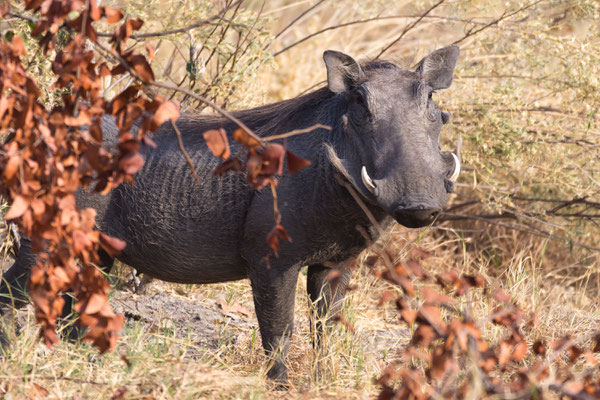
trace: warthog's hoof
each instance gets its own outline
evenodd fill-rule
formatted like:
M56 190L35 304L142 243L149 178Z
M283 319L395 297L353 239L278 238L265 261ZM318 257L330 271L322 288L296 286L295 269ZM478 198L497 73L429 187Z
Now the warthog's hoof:
M274 390L284 390L286 391L290 389L290 384L288 379L287 370L286 366L281 363L277 363L272 367L271 367L267 373L267 377L272 384Z

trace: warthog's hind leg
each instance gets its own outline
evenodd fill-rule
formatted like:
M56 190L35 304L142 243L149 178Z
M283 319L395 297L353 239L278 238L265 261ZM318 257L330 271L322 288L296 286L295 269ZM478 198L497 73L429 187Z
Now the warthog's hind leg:
M22 237L20 243L20 247L14 263L0 278L0 316L9 306L18 309L28 304L27 283L30 275L31 269L36 263L36 254L32 253L30 240ZM106 273L110 272L114 259L101 249L99 252L100 266ZM64 294L65 304L63 308L62 319L67 319L72 313L74 301L74 297L69 293ZM75 339L80 334L78 329L71 329L67 333L68 338Z
M330 268L320 264L308 266L307 277L307 291L312 305L311 309L312 313L311 330L314 348L320 349L323 333L323 322L330 326L334 318L341 310L345 293L351 277L351 268L344 266L337 269ZM339 270L339 274L334 273Z
M31 251L31 242L25 238L21 238L20 245L16 258L12 266L4 273L0 279L0 315L4 306L11 306L18 309L26 305L28 301L27 292L27 283L32 266L36 263L36 256Z

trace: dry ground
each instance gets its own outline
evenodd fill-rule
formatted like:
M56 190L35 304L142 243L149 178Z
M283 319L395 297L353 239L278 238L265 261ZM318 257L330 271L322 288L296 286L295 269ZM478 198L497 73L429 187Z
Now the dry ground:
M142 398L149 395L158 398L372 398L378 391L374 381L387 363L399 357L410 336L410 328L400 322L393 306L377 307L380 292L391 287L374 277L360 262L351 282L357 287L348 294L343 314L355 327L354 333L338 324L327 337L327 354L322 355L319 370L311 344L305 278L302 274L297 290L296 327L290 351L290 376L293 387L288 393L274 391L264 379L265 362L253 310L249 285L245 282L199 286L166 284L154 281L144 289L144 294L135 294L127 280L130 275L129 267L120 267L110 302L128 317L123 337L114 353L101 356L89 345L64 342L52 349L47 349L38 341L31 307L17 314L16 319L19 335L11 338L9 354L0 360L0 389L6 391L9 399L34 395L37 385L49 392L50 398L108 398L124 388L127 392L124 398ZM417 233L408 233L399 226L386 240L402 243L405 252L417 243L434 254L425 265L429 272L438 273L450 267L469 273L480 272L491 286L504 288L520 306L539 315L539 326L526 332L529 343L541 338L549 340L569 334L583 339L583 345L600 324L600 312L596 288L578 274L569 274L570 264L547 266L533 256L532 249L516 252L505 269L471 259L472 255L465 250L472 238L425 237L419 240ZM466 297L461 307L470 307L475 316L482 317L492 309L480 290ZM503 336L501 330L490 325L484 330L491 343Z

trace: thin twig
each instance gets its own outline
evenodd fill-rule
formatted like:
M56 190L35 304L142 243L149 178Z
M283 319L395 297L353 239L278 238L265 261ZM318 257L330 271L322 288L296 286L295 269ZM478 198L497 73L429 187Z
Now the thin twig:
M468 30L466 34L461 38L452 43L455 44L460 43L471 36L473 36L492 26L497 24L502 21L527 9L532 7L545 0L537 0L533 2L516 10L516 11L509 13L504 13L499 17L478 29L472 29Z
M86 379L82 379L60 376L54 376L32 375L0 375L0 379L14 379L29 380L33 382L35 380L44 380L55 381L60 380L73 382L81 384L86 384L86 383L94 385L108 385L104 382L99 382Z
M148 38L159 37L181 33L184 33L204 25L221 25L217 22L212 22L215 20L226 22L231 25L247 29L249 28L247 25L234 22L216 15L206 20L199 21L193 24L183 27L164 31L133 34L129 37L132 39L144 39ZM104 33L96 33L100 37L112 37L114 34Z
M224 117L236 124L247 134L259 143L264 147L265 140L257 135L240 120L227 111L223 109L213 102L205 98L200 96L193 92L184 88L181 88L167 83L154 81L147 84L150 86L154 86L160 88L179 92L207 105Z
M382 21L396 19L416 18L429 19L434 19L470 23L476 25L485 25L488 23L474 21L470 19L466 19L453 17L448 17L436 15L428 15L424 16L419 14L406 14L402 15L382 16L352 21L351 21L327 27L306 36L280 50L272 55L275 57L284 52L302 43L326 32L354 25L367 23L377 21Z
M191 158L189 154L186 150L183 142L181 133L173 120L170 120L172 126L176 134L180 150L185 158L190 169L197 183L201 185L201 181L198 176L195 167Z
M257 135L240 120L213 102L189 90L163 82L154 81L145 83L146 86L152 86L182 93L196 100L205 104L229 120L236 124L247 134L259 143L264 147L264 142L262 138ZM121 56L111 49L99 42L94 42L98 47L118 60L119 63L128 69L129 73L137 79L143 82L135 70Z
M403 30L399 36L382 49L379 53L374 59L379 59L386 51L402 39L406 33L407 33L412 29L432 11L439 6L445 2L445 0L440 0L428 9L418 18L412 23L406 26Z
M336 175L336 180L337 178L339 184L345 187L349 192L355 201L360 207L363 211L369 220L377 230L380 236L383 236L385 232L379 223L357 193L353 186L339 175Z
M590 250L600 251L600 247L591 246L583 243L538 230L505 223L489 218L483 216L466 214L454 214L449 216L442 216L437 219L442 221L463 219L461 220L480 220L495 225L501 226L506 228L531 234L535 236L546 238L552 240L557 241Z
M301 13L295 18L286 26L278 33L275 35L273 40L277 39L290 28L295 24L303 17L311 11L318 7L319 6L327 0L319 0L319 1L309 8ZM265 47L266 50L270 44L270 43Z
M283 134L275 135L262 138L264 142L272 141L275 140L282 139L293 136L310 132L317 129L325 129L330 131L332 128L329 126L318 123L308 128L306 128L293 130Z

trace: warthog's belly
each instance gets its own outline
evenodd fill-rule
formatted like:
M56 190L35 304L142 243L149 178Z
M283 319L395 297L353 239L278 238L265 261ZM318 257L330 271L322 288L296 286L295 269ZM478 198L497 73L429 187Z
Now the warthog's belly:
M251 200L251 194L242 177L232 174L217 178L212 172L216 163L212 155L197 151L194 156L201 183L195 181L177 146L166 146L163 141L161 150L150 150L145 154L146 162L144 168L135 176L135 185L123 184L113 190L102 226L102 230L127 242L126 248L117 258L141 272L166 281L185 283L208 283L238 280L246 277L246 264L240 253L240 244L246 212Z

